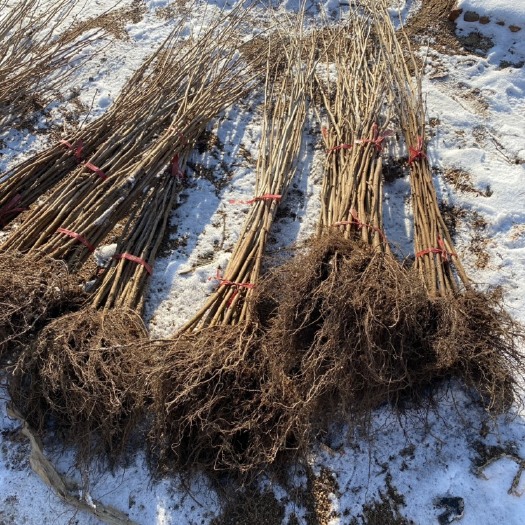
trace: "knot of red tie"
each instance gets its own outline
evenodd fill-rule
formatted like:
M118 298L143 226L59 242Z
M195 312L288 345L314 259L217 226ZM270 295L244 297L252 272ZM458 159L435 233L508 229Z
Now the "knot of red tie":
M426 154L423 150L424 145L424 141L423 137L419 136L418 141L416 148L409 146L409 160L408 162L410 166L417 160L424 159L428 158Z
M446 263L453 257L457 257L457 253L447 251L445 244L441 237L438 237L438 247L428 248L417 253L416 252L416 257L421 257L425 255L433 253L434 254L438 254Z

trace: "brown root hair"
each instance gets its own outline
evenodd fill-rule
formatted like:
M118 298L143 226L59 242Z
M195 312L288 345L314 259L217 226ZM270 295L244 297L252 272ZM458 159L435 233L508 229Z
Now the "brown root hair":
M41 432L50 424L63 438L65 443L78 445L79 460L90 459L100 453L112 459L117 458L124 448L130 435L143 411L145 386L142 380L147 357L133 352L134 347L125 344L147 336L141 318L131 310L101 312L87 307L80 311L55 320L42 330L34 344L23 352L14 370L10 384L10 394L16 407L32 426Z
M19 349L28 344L35 332L40 328L51 318L78 307L83 298L81 289L73 278L69 276L66 265L61 262L45 256L32 258L24 256L16 252L5 252L0 254L0 363L12 359Z
M480 394L489 409L501 410L511 402L518 387L517 377L524 372L519 344L523 341L523 328L503 309L496 294L470 291L448 298L430 298L414 270L403 267L393 256L379 252L359 241L348 240L339 235L327 235L310 242L306 251L270 273L257 289L255 309L265 328L264 348L270 354L269 362L281 368L279 372L297 391L297 397L312 405L310 411L314 420L327 422L339 417L369 416L371 410L386 402L399 406L402 401L427 398L433 384L445 378L456 377Z
M232 327L218 326L206 328L194 333L185 333L173 340L148 343L155 346L154 352L159 358L158 366L152 372L151 381L155 422L150 436L153 455L158 467L191 470L199 467L210 471L225 470L242 475L262 468L274 461L279 452L295 446L288 441L291 421L285 394L269 375L270 367L260 346L261 334L255 325L239 325Z

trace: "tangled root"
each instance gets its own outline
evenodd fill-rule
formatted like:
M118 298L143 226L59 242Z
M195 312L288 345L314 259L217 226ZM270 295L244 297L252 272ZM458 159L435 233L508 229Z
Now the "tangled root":
M453 299L436 299L435 306L440 318L432 343L440 368L448 370L451 375L459 378L480 395L484 405L490 412L499 413L508 410L513 402L520 402L524 375L525 357L522 349L525 338L523 326L516 322L504 308L498 290L488 293L470 290Z
M0 253L0 363L13 357L16 351L27 344L36 330L40 328L47 320L79 306L82 299L81 289L68 274L66 265L59 261L43 256L37 259L24 256L15 252Z
M457 377L476 389L490 408L501 409L507 406L516 384L516 370L522 370L517 344L522 329L499 307L492 296L471 291L453 299L430 299L416 274L404 268L395 259L353 241L331 236L311 243L307 252L275 270L257 287L253 306L254 322L250 326L216 327L181 336L174 340L145 343L140 353L157 354L157 362L149 375L155 422L150 437L157 466L182 469L226 470L239 474L253 473L270 465L291 452L302 454L320 432L337 420L365 422L374 408L388 401L398 407L401 402L427 400L434 384L444 378Z
M151 379L155 422L150 438L157 467L185 469L203 468L209 471L226 470L241 475L260 469L273 462L278 454L295 446L290 440L291 413L285 391L269 375L269 364L260 347L260 334L254 326L209 328L193 334L185 334L172 341L157 342L155 350L149 349L161 357Z
M274 376L281 374L310 409L305 411L316 421L333 421L334 416L368 416L371 410L386 402L396 405L407 398L416 401L426 397L434 383L444 378L457 377L476 389L489 408L502 409L508 405L517 384L516 377L523 369L518 343L523 334L521 327L500 307L493 295L470 291L455 298L441 299L429 298L415 273L402 267L395 259L356 242L330 235L312 242L307 251L276 270L258 287L255 308L261 323L265 325L264 347L269 354Z
M89 459L100 453L106 453L108 458L117 458L123 449L143 409L145 385L141 379L146 363L147 357L132 352L137 347L125 345L147 335L140 316L131 311L110 311L105 313L88 308L55 320L42 330L34 345L23 352L14 370L10 385L10 393L14 403L31 425L41 432L51 423L67 444L78 445L79 459Z

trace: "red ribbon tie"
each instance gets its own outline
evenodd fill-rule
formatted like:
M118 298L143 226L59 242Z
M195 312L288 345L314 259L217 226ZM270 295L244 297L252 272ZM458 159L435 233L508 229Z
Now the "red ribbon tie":
M152 275L153 271L152 267L143 259L133 255L126 252L122 253L114 256L114 259L120 260L123 259L128 260L135 263L140 265L146 270L148 274Z
M233 301L239 292L241 288L254 289L256 284L250 283L243 283L235 282L222 278L220 272L220 268L218 268L216 273L215 280L219 281L219 286L230 286L235 288L234 292L228 301L227 306L230 307Z
M252 204L259 201L277 200L277 201L281 199L283 195L275 194L263 194L265 195L258 196L253 198L253 199L246 201L231 199L228 202L231 204Z
M374 138L370 139L367 138L363 139L359 139L354 142L357 144L366 144L368 143L373 144L378 153L382 151L385 139L392 136L394 132L390 130L385 131L383 135L379 136L378 128L377 124L374 123L372 127L373 135Z
M90 162L85 162L84 166L94 173L98 175L102 180L106 180L108 178L107 176L101 169Z
M74 147L69 141L63 139L58 142L74 152L74 155L78 162L82 161L83 143L81 139L77 140Z
M180 179L184 178L184 173L180 170L179 163L179 155L177 154L172 158L171 163L171 172L172 176L177 178Z
M95 251L95 247L83 236L77 233L67 229L63 228L58 228L56 232L64 234L77 240L83 244L90 252L94 252Z
M326 153L329 154L335 151L342 150L348 150L352 149L353 145L344 143L337 146L328 149Z
M352 219L348 221L342 221L334 223L330 226L334 227L341 226L350 225L355 224L360 230L364 227L368 228L378 233L381 238L385 238L384 232L379 228L371 224L363 223L359 218L356 210L352 208L351 213Z
M417 147L415 148L411 146L409 148L409 157L408 164L411 165L417 160L423 159L427 159L427 155L423 150L424 145L424 141L423 137L419 136L418 139Z
M447 252L445 244L441 237L438 237L438 242L439 248L429 248L416 253L416 257L420 257L432 253L439 254L444 261L447 262L453 257L457 257L457 254L453 252Z

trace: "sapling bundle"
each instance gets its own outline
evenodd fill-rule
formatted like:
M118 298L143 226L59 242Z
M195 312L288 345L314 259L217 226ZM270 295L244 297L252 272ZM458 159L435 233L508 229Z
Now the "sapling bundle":
M313 48L307 40L302 40L296 32L281 53L282 64L268 63L263 128L256 171L256 194L244 204L250 207L239 238L227 267L216 276L218 287L202 309L168 341L159 341L146 344L143 351L158 354L159 365L152 370L148 380L151 384L156 420L151 436L153 451L161 466L175 464L183 468L198 466L213 469L227 469L243 473L271 462L285 443L288 431L282 387L269 380L270 365L259 347L259 331L249 309L250 297L258 283L267 237L280 201L287 191L297 166L306 114L306 94L313 67Z
M426 149L425 126L425 107L422 92L421 77L406 37L396 33L384 2L371 2L369 8L380 21L379 41L388 56L392 88L395 95L397 114L408 150L414 226L415 267L430 299L434 312L432 333L434 374L457 376L476 389L489 408L500 409L507 406L518 386L517 378L523 373L523 358L518 346L523 339L523 330L503 308L495 293L479 291L466 274L440 210ZM414 79L410 73L410 64L417 73ZM402 46L399 38L404 38L406 46Z
M183 186L180 175L169 171L156 177L141 208L129 218L110 264L95 284L96 288L82 309L54 320L42 330L35 342L22 355L18 361L10 386L11 395L18 408L37 429L42 430L51 416L66 440L77 445L80 456L83 460L92 458L96 452L104 451L113 460L120 454L145 407L145 383L140 378L150 363L151 354L142 352L134 342L147 336L141 317L143 301L156 256L165 233L171 211Z
M163 43L132 76L117 99L103 116L7 172L0 181L0 226L4 226L46 193L55 188L48 206L59 205L56 199L62 195L66 199L85 195L108 178L115 180L114 175L133 171L132 160L138 165L140 156L148 157L148 148L154 146L160 136L171 129L171 142L187 143L192 138L183 134L185 130L173 128L182 124L175 117L184 117L183 126L192 128L187 133L193 133L195 125L201 130L206 124L206 114L201 125L194 108L184 119L185 105L198 98L203 103L210 89L201 88L199 82L218 85L221 94L227 89L226 82L231 79L233 93L244 78L239 58L229 47L242 12L238 9L226 17L217 19L207 31L197 37L183 37L184 21L179 22ZM45 226L37 221L43 210L42 204L26 214L25 227L38 232ZM216 114L232 99L227 96L225 102L210 100L208 107L210 112L213 103L218 103ZM191 90L197 90L196 96Z
M77 2L70 0L59 0L44 6L40 0L23 0L16 2L5 0L0 2L0 130L11 125L17 120L23 117L28 107L38 99L41 104L49 103L51 93L75 71L81 61L82 51L93 45L102 35L102 30L84 36L80 27L67 26L66 20Z
M56 225L53 221L71 217L72 227L77 227L92 239L101 241L116 221L129 216L110 267L104 272L86 306L80 311L54 320L41 333L33 346L21 355L11 382L11 394L18 407L33 425L42 429L50 414L64 431L65 437L78 445L81 457L90 458L101 447L114 459L122 450L144 407L145 383L138 377L149 365L150 354L144 353L135 341L147 338L140 315L146 286L175 200L182 187L181 174L193 145L211 119L221 110L242 96L250 86L247 66L239 61L229 42L234 25L226 23L213 43L213 53L207 41L196 41L191 45L200 48L180 58L185 75L181 87L173 86L182 96L171 108L168 124L145 153L118 159L119 168L98 185L87 185L87 181L77 180L77 186L65 184L45 202L43 210L51 216L43 219L44 228L27 257L45 251L66 260L73 269L81 265L87 254L66 251L51 235ZM62 228L61 233L70 232L74 241L80 241L81 249L89 248L86 236ZM23 241L26 233L25 224L13 239ZM75 214L71 204L76 204L84 212ZM96 208L92 214L87 210Z
M73 176L90 173L89 178L95 181L104 173L99 166L108 156L112 156L121 151L143 151L148 144L148 140L141 140L145 131L149 132L150 140L154 133L154 125L162 125L162 120L156 113L160 108L168 108L164 113L165 121L170 115L169 110L181 95L179 90L169 91L174 94L174 100L163 95L172 78L173 64L166 57L176 57L180 44L177 37L181 29L178 25L165 41L129 79L120 95L103 116L91 122L81 129L75 132L11 169L3 176L0 185L0 226L4 226L75 170ZM99 155L95 158L91 158L95 152Z
M355 11L348 25L324 31L325 41L322 52L328 65L317 74L318 97L329 120L329 127L322 130L326 154L318 235L308 242L304 250L283 265L270 271L257 290L256 309L265 323L263 345L275 364L273 374L287 387L293 419L293 433L301 437L305 447L319 427L334 421L334 417L355 417L368 415L371 409L386 401L396 401L421 382L421 348L427 343L420 315L427 305L424 290L393 256L382 225L382 166L380 153L388 133L389 114L384 109L386 73L385 57L377 43L376 27L373 18L365 18Z
M131 141L128 148L115 147L114 141L107 141L92 158L99 164L93 167L95 175L80 170L56 187L45 201L31 212L0 248L2 250L17 250L23 253L43 252L52 257L65 260L71 270L77 270L113 228L144 195L157 173L170 162L173 170L178 170L178 158L186 155L212 118L229 105L243 96L251 87L249 68L231 46L231 41L236 25L228 18L226 24L215 28L218 34L212 40L213 32L191 42L189 51L180 55L170 48L171 59L165 57L162 61L174 84L166 83L158 85L148 110L157 109L149 116L150 126L145 128L139 125L136 131L130 123L123 142ZM173 99L166 93L168 87ZM170 66L179 73L169 71Z

